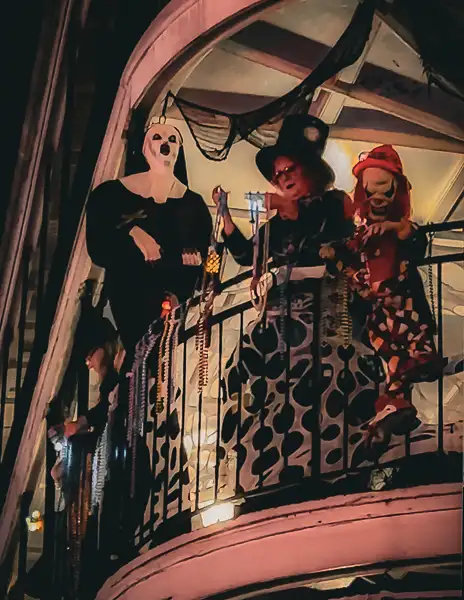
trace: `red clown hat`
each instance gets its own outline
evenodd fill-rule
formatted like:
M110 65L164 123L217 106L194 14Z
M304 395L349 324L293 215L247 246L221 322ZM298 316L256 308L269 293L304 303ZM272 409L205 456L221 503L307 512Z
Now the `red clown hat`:
M393 174L397 180L398 184L398 188L395 197L395 203L396 207L395 214L395 218L409 218L410 214L410 194L411 186L403 171L403 166L400 157L394 148L390 145L381 145L366 153L360 155L360 160L353 168L353 174L358 180L354 194L354 207L358 209L362 218L367 211L366 206L366 197L362 181L362 174L366 169L373 168L380 168Z

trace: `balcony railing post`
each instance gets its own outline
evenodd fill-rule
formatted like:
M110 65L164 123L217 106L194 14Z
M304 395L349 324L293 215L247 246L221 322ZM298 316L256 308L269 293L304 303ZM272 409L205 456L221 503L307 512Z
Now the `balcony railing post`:
M311 477L319 478L321 473L321 449L320 426L321 401L322 381L320 343L320 336L321 328L319 319L314 319L313 326L313 335L312 348L315 380L314 385L315 394L314 394L312 427L311 446ZM321 304L321 292L320 288L316 288L314 294L314 314L320 314Z
M443 356L443 296L442 263L437 263L437 306L438 350L438 354L441 359ZM443 377L443 373L441 373L438 382L438 449L439 453L442 453L444 448L443 440L444 418L444 400Z
M185 339L185 324L183 324L181 333L184 338L183 344L182 381L181 419L181 431L180 446L181 450L180 457L180 462L181 476L179 482L179 514L181 514L184 508L182 503L184 478L183 476L184 468L188 469L188 458L185 449L185 420L186 408L187 386L187 339Z
M197 440L196 474L195 493L195 511L199 511L200 487L200 477L201 445L201 428L202 420L203 398L203 393L201 390L198 394L198 411L197 413L198 417ZM167 443L170 441L167 439Z
M236 475L235 488L237 494L240 489L240 474L242 453L241 450L241 439L242 417L243 384L240 378L240 383L238 396L237 413L237 442L236 465ZM243 348L243 334L244 324L243 311L241 311L239 316L240 318L239 323L239 335L238 358L240 360L242 356Z
M27 310L28 306L29 280L29 269L31 252L30 247L26 246L23 251L22 264L22 276L21 293L20 308L18 328L17 364L15 386L15 413L14 418L16 418L16 412L19 407L20 414L25 409L22 406L21 395L22 379L23 381L22 373L24 361L25 335Z
M218 388L217 409L216 432L216 459L215 464L214 487L214 501L216 502L218 497L219 477L220 453L221 424L222 392L222 363L223 341L223 323L220 321L218 329Z
M28 517L32 500L32 492L28 491L21 496L20 510L19 531L18 566L17 567L17 584L14 589L16 593L15 600L24 600L24 584L27 572L28 539L28 528L26 518Z
M1 372L2 374L0 402L0 461L3 455L4 434L5 422L6 407L8 392L8 374L9 366L10 350L12 339L12 331L9 326L5 332L3 347L1 353Z

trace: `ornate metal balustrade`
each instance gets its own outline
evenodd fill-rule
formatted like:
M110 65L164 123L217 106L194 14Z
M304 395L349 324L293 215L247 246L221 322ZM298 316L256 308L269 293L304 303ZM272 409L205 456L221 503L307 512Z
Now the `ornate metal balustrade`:
M370 375L377 365L371 354L360 356L353 377L363 385L353 394L351 346L338 345L339 380L336 394L326 394L330 380L322 346L314 351L316 369L309 372L306 366L290 364L289 352L275 351L262 372L245 371L240 359L250 352L250 327L257 315L248 299L249 271L221 285L213 316L209 319L210 341L207 364L200 364L197 346L198 298L175 310L171 318L154 323L138 346L131 371L119 384L117 409L111 412L104 439L71 437L67 479L64 484L66 500L65 519L58 517L53 555L65 557L65 568L56 582L57 590L73 589L77 597L92 597L82 586L82 580L94 588L99 584L88 575L99 571L101 585L105 577L145 549L187 531L262 508L349 493L431 483L460 480L464 414L458 400L464 361L461 337L457 347L450 337L463 323L463 317L450 312L451 304L460 297L459 292L449 300L450 282L443 283L448 267L464 260L464 253L429 255L421 268L438 325L437 343L440 353L449 361L437 383L416 384L414 401L419 411L417 427L407 435L393 437L388 449L375 464L366 452L362 437L380 382ZM427 226L429 232L463 228L464 222ZM200 369L207 369L208 381L203 387L198 386ZM86 530L78 531L75 523L88 523ZM319 374L313 387L309 386L315 371ZM260 394L265 400L259 405L254 398ZM95 560L100 560L101 570L95 571ZM107 479L102 495L102 476ZM304 310L297 319L304 323ZM266 394L261 387L270 384ZM258 335L269 335L264 328Z
M463 259L464 254L430 256L424 262L422 270L438 325L437 346L440 354L448 359L448 364L438 382L416 385L414 401L420 412L417 427L407 435L393 437L388 449L374 465L366 450L363 437L380 381L369 386L358 385L371 377L368 370L376 367L372 356L361 356L354 370L352 360L354 348L338 346L340 371L336 391L326 394L332 375L324 357L324 347L314 354L317 363L309 376L306 364L289 364L289 354L271 351L263 372L253 372L244 354L252 354L260 343L254 340L254 350L250 345L250 326L257 315L247 301L217 309L209 323L211 336L208 364L209 382L204 388L197 388L199 371L207 367L198 363L196 349L197 308L191 305L186 315L180 308L171 321L155 324L139 346L132 373L132 395L129 400L129 447L146 447L150 455L150 472L145 472L152 482L148 506L135 541L138 549L165 537L166 523L174 524L182 517L178 531L229 518L241 511L279 503L396 485L410 485L459 478L464 414L456 414L444 400L459 391L464 358L461 338L461 355L448 340L454 328L463 328L463 320L457 315L450 316L450 308L445 305L443 273L445 266ZM240 285L249 272L223 285L223 295ZM462 227L463 222L426 227L429 232ZM129 467L133 472L133 482L144 475L136 470L136 459ZM272 347L272 334L263 329L262 335ZM299 326L303 329L305 316L302 312ZM257 394L264 398L260 404L254 399Z

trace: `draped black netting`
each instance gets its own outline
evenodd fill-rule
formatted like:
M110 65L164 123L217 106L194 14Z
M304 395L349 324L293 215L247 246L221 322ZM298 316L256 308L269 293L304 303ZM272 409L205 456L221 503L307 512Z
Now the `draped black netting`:
M464 39L464 5L463 0L404 0L394 3L389 10L391 16L409 32L419 52L425 71L430 83L435 85L446 92L464 101L464 70L462 58L462 43Z
M180 111L188 126L199 149L206 158L216 161L221 161L226 159L233 144L244 139L259 148L275 143L281 119L290 114L307 113L315 90L323 83L358 60L369 38L376 6L378 0L361 0L353 15L351 22L337 42L318 66L311 72L309 76L296 87L285 95L258 109L240 114L231 114L201 106L176 96L169 92L166 98L165 111L171 99Z

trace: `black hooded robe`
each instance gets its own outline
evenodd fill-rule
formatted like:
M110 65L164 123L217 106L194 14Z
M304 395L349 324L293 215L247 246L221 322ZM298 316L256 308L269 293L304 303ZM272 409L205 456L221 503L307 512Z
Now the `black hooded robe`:
M147 331L150 324L159 317L162 303L167 292L174 293L181 303L191 296L202 273L202 266L183 266L182 253L189 249L197 250L206 258L212 230L212 220L208 209L201 196L187 188L182 198L168 198L165 203L157 203L151 198L145 198L130 191L118 179L101 184L90 194L87 206L87 248L92 261L106 271L106 291L121 339L126 349L131 349ZM136 225L154 238L161 248L161 259L153 263L148 263L130 235L130 230Z

